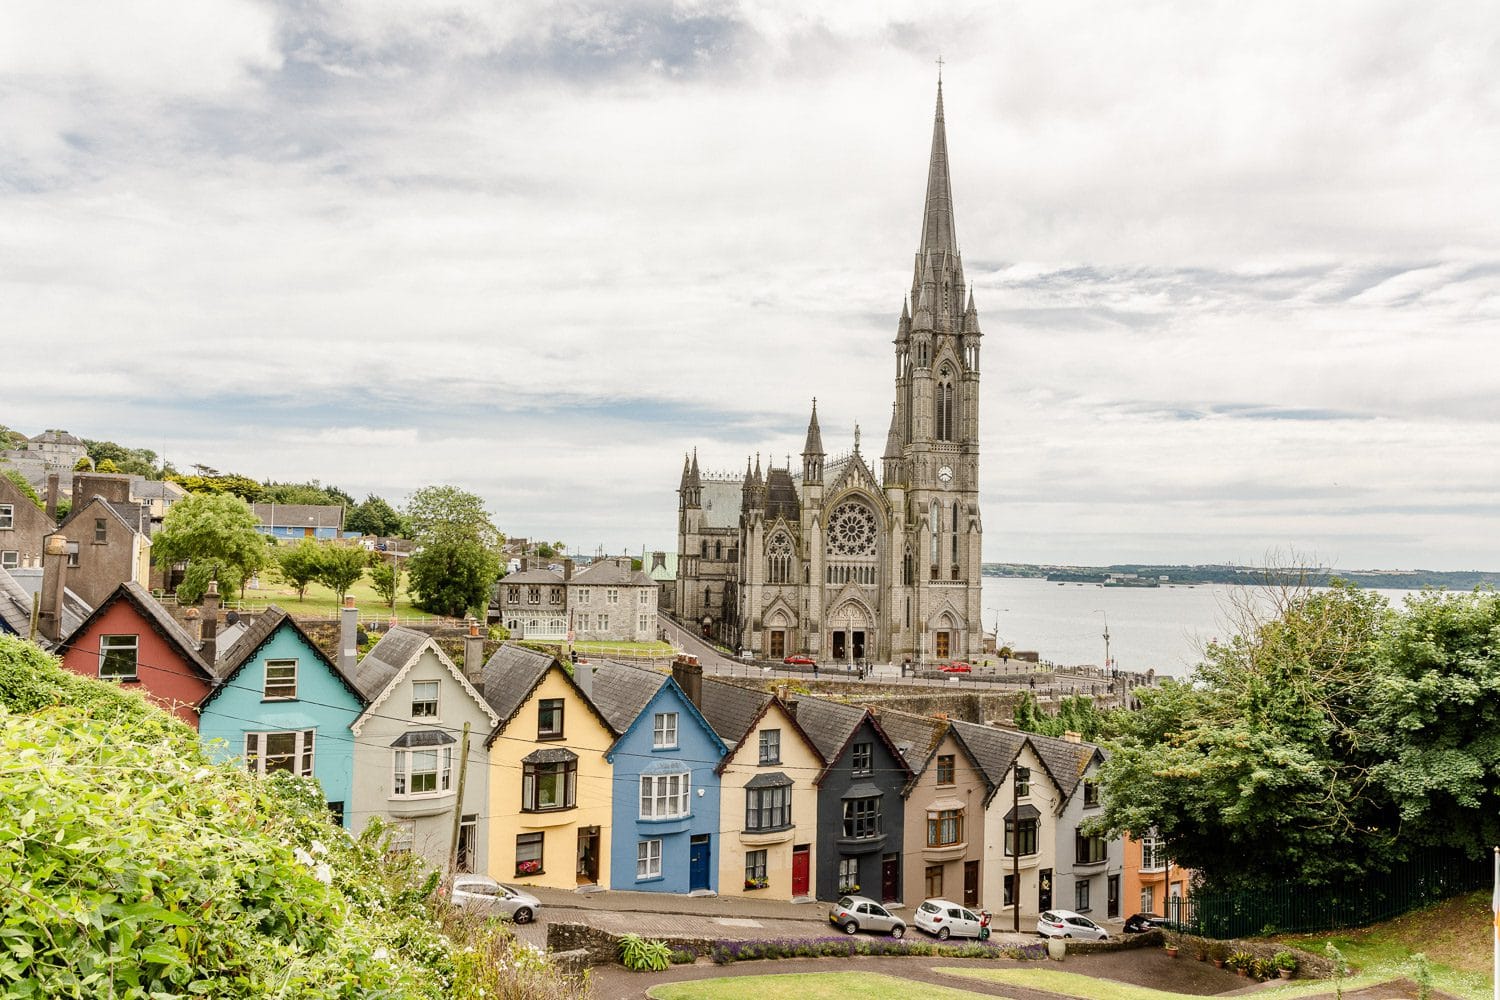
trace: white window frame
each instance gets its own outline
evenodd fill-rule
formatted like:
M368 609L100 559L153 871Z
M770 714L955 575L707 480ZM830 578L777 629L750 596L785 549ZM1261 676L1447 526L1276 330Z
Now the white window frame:
M0 504L0 530L14 529L14 504Z
M651 616L647 613L641 613L638 618L638 631L644 632L649 631L651 624Z
M14 569L19 567L19 550L5 550L0 552L0 568L7 569Z
M646 839L638 842L637 869L636 877L638 881L661 877L662 845L661 839Z
M263 700L270 701L296 700L298 683L298 659L266 659L263 665ZM290 665L290 693L273 693L273 686L279 690L287 687L287 677L278 677L273 684L272 669L284 669Z
M779 764L781 760L780 751L780 739L781 731L778 727L759 730L758 737L758 763L763 765L770 764Z
M650 820L675 819L690 816L691 772L685 771L656 774L645 774L641 776L640 808L640 818Z
M437 747L398 748L393 750L391 797L407 799L431 798L447 794L452 789L453 747L448 745ZM433 788L419 791L412 790L418 775L432 775ZM415 765L428 763L427 754L431 754L431 768L423 766L419 771Z
M395 854L410 854L414 850L415 842L415 823L411 820L393 820L390 825L391 829L388 842L388 852Z
M579 612L577 615L577 631L589 631L592 626L592 619L590 614L586 612Z
M653 715L653 749L673 749L679 746L678 740L679 712L660 712Z
M599 615L599 622L598 629L601 631L607 631L609 628L609 616L606 612Z
M99 677L106 680L125 681L139 681L139 636L135 634L100 635L99 646ZM111 651L123 651L127 650L133 654L133 661L129 673L120 672L106 673L104 668Z
M591 604L591 588L585 587L577 588L578 604Z
M436 680L413 680L412 688L411 718L418 719L436 720L439 718L441 683ZM430 686L432 693L432 698L419 698L418 693L419 686ZM431 705L431 711L418 712L419 705L425 707Z
M288 770L294 774L306 777L313 777L315 761L315 729L297 731L268 731L245 733L245 759L247 770L261 776L280 770ZM290 758L292 767L267 769L266 764L268 754L261 751L267 747L270 736L294 736L293 748Z
M606 604L615 605L619 603L619 592L618 588L606 588Z
M651 590L647 588L641 588L638 593L638 604L641 606L649 606L651 593Z

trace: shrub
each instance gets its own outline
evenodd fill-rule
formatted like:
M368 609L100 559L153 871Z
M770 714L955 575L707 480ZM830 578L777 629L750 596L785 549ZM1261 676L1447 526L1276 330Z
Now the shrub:
M1276 952L1272 959L1274 966L1277 970L1282 970L1295 971L1299 963L1296 954L1289 950L1283 950Z
M1255 960L1253 955L1244 951L1236 951L1229 954L1225 960L1228 967L1238 971L1243 970L1247 972L1251 969Z
M716 964L728 964L739 961L801 957L905 956L936 956L950 958L1040 960L1046 957L1046 947L1041 943L1003 947L985 941L951 945L914 940L882 938L852 938L841 936L812 939L719 940L710 947L709 956Z
M691 964L696 961L697 955L692 951L681 949L673 949L669 957L671 963L675 965L686 964Z
M671 948L662 940L647 940L636 934L631 933L623 936L619 941L620 961L630 971L662 971L670 966Z
M1276 966L1272 959L1260 958L1253 958L1250 968L1251 974L1258 979L1267 979L1276 975Z

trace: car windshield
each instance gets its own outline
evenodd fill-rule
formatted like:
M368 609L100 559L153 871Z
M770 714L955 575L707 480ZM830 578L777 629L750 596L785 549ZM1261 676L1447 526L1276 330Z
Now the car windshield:
M470 882L468 883L459 883L457 887L459 890L479 895L495 895L502 888L487 882Z
M1041 914L1041 920L1051 923L1059 923L1057 915L1049 911Z
M841 908L848 909L854 905L851 897L846 896L839 899L836 905Z
M925 912L932 913L939 912L941 908L932 902L930 901L925 901L920 905L919 909Z

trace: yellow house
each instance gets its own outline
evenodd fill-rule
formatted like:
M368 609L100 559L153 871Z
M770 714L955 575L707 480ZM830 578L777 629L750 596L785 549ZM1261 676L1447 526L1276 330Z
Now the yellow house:
M718 891L723 896L750 896L788 900L812 896L816 859L817 789L814 783L825 765L813 744L796 721L794 709L780 697L704 677L702 681L700 712L731 751L720 761L720 848Z
M506 643L486 662L481 677L484 695L501 720L486 742L489 753L489 818L488 873L508 883L573 889L580 885L609 885L609 832L613 770L604 755L617 737L589 698L590 668L580 663L576 679L552 656Z

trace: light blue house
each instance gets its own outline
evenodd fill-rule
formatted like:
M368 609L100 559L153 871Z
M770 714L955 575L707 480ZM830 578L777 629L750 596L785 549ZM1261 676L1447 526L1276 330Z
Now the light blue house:
M702 674L698 664L674 664L673 676L625 664L607 663L592 675L591 698L619 736L605 756L613 765L613 817L611 837L611 888L681 893L717 891L720 780L715 768L728 750L699 712Z
M364 698L286 612L272 605L217 661L218 686L200 703L199 736L219 759L241 759L252 772L265 774L280 770L318 779L334 817L347 828L353 800L354 742L350 727L366 706Z

